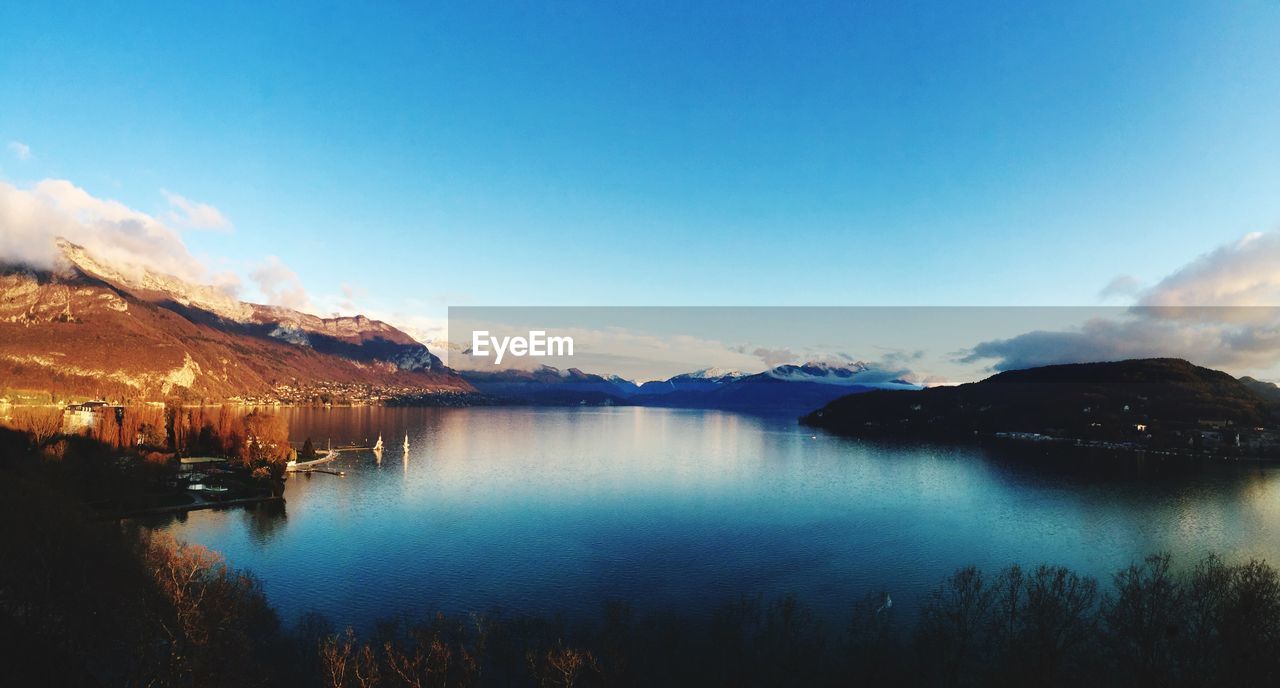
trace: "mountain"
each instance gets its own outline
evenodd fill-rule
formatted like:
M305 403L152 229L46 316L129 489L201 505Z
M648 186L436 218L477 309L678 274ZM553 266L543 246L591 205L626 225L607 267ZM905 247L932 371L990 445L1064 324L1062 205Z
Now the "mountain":
M621 386L609 392L620 396L628 403L657 407L704 408L751 411L802 412L818 408L832 400L848 394L885 388L896 389L918 389L916 385L900 380L883 381L884 375L861 362L846 367L821 363L806 363L801 365L782 365L754 375L733 370L710 368L673 376L665 380L646 382L637 388ZM474 384L478 384L474 378L468 377Z
M1247 376L1238 378L1245 386L1261 397L1271 402L1280 402L1280 387L1274 383L1260 380Z
M279 307L241 302L224 291L144 269L121 269L101 263L81 247L59 240L60 264L52 271L39 271L13 265L0 269L0 378L5 380L3 393L52 393L63 398L92 396L134 400L156 400L175 395L208 400L307 401L375 401L407 396L429 401L434 394L443 402L473 389L423 346L389 324L359 316L323 318Z
M867 364L859 362L846 366L810 362L799 365L781 365L753 375L737 373L713 376L700 372L672 378L662 383L648 383L640 388L642 396L636 396L637 403L655 406L760 411L803 412L818 408L837 398L878 389L918 389L915 385L900 380L884 381L884 376Z
M1277 422L1276 406L1245 383L1223 372L1197 366L1180 359L1141 359L1114 362L1059 365L1003 372L976 383L911 391L879 391L841 398L801 419L807 424L846 434L894 434L910 436L956 437L1002 433L1033 433L1057 437L1115 440L1153 439L1171 444L1184 443L1206 429L1251 429L1272 426Z
M858 361L847 365L833 365L823 362L810 362L798 365L781 365L764 372L763 375L781 380L843 385L857 384L857 377L872 370L871 365Z
M886 387L916 389L914 385L902 381L876 382L875 373L865 364L847 368L815 363L796 366L781 366L753 375L730 370L709 368L639 385L615 376L604 377L572 369L562 371L547 365L536 370L462 371L460 375L482 393L501 403L518 403L552 405L636 405L682 408L703 408L750 411L772 411L798 413L814 409L844 395Z
M572 368L563 371L550 366L542 366L535 370L506 369L493 371L461 371L460 375L479 392L501 403L544 405L609 405L630 403L626 399L637 390L635 383L616 376L604 377Z
M708 368L693 372L677 375L663 381L649 381L639 386L637 393L641 395L666 395L675 392L692 392L709 391L718 388L725 383L744 377L744 374L738 371L719 368Z

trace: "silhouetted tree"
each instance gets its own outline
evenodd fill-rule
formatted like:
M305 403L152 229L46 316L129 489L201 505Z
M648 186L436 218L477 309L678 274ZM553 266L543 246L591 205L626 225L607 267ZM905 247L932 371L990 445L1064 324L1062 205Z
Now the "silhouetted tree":
M1125 667L1133 685L1166 686L1175 684L1178 655L1176 645L1185 613L1184 592L1171 571L1171 556L1167 553L1148 556L1142 564L1134 564L1116 573L1113 579L1115 594L1107 596L1103 604L1103 617L1107 630L1107 646L1114 655L1112 659L1117 665Z

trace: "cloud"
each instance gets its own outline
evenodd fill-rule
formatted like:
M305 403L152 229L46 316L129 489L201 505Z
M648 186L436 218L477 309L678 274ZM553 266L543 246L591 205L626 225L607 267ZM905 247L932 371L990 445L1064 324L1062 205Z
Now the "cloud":
M758 357L764 362L767 367L771 368L789 363L798 362L798 356L790 349L785 347L775 348L758 347L750 351L751 355Z
M1122 297L1132 299L1141 291L1142 285L1141 281L1132 275L1124 274L1116 276L1101 289L1099 293L1099 298L1105 301L1113 298Z
M122 271L145 268L193 281L204 281L206 274L205 266L189 252L179 233L155 217L132 209L116 201L97 198L66 180L46 179L29 188L22 188L0 181L0 261L24 264L41 269L57 268L56 237L62 237L89 250L94 256Z
M367 291L363 288L344 282L339 285L341 296L336 303L337 308L344 312L354 312L359 310L358 302L367 296Z
M858 380L869 383L886 382L900 379L907 380L922 379L922 376L911 370L910 364L921 361L926 353L920 350L881 349L885 352L876 360L870 360L841 351L833 351L814 348L805 348L798 352L788 347L762 347L740 344L728 347L732 352L752 355L760 359L768 370L781 365L813 363L845 367L865 367L864 371L858 374Z
M250 272L250 278L256 285L268 304L282 306L297 310L310 310L310 300L297 274L280 260L277 256L270 255Z
M210 285L224 295L238 298L242 279L234 272L224 269L215 273L189 251L180 232L160 218L132 209L117 201L99 198L66 180L46 179L26 189L0 180L0 263L20 264L43 270L57 270L61 263L55 240L61 237L86 249L95 259L133 280L141 277L144 270L176 277L195 285ZM313 305L297 274L274 255L250 269L250 281L257 286L265 303L309 311ZM213 226L213 218L222 216L211 206L191 202L166 192L170 202L198 224Z
M986 359L995 359L994 370L1007 370L1057 364L1162 357L1183 358L1200 365L1235 370L1255 371L1268 369L1280 363L1280 322L1273 316L1268 323L1255 322L1240 324L1164 317L1159 311L1131 311L1119 319L1094 319L1075 329L1063 331L1034 331L1006 339L979 343L960 361L968 363Z
M7 147L18 160L23 161L27 161L35 158L29 145L18 141L9 141Z
M162 189L161 191L171 208L165 215L166 219L181 227L195 229L207 229L225 231L230 231L232 227L231 223L218 209L211 205L190 200L178 194Z
M425 345L435 354L443 359L447 358L449 347L447 318L432 317L418 313L398 311L387 312L372 310L364 313L367 317L389 323Z
M1139 298L1138 305L1161 308L1212 306L1280 306L1280 231L1250 233L1235 243L1222 246L1197 258L1190 263L1163 279Z
M959 359L963 363L991 360L996 371L1053 364L1151 357L1182 357L1197 364L1239 371L1264 371L1280 365L1280 232L1253 233L1200 256L1138 295L1135 306L1118 311L1115 317L1094 318L1077 327L1059 331L1032 331L1011 338L981 342Z

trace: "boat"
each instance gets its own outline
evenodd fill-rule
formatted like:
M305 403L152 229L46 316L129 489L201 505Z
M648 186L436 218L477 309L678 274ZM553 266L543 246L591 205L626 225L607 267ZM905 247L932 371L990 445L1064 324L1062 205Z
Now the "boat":
M404 441L403 446L404 451L407 452L409 451L409 441L408 434L406 433Z
M378 452L382 452L384 444L383 443L383 439L379 433L378 439L376 443L373 448L373 451Z

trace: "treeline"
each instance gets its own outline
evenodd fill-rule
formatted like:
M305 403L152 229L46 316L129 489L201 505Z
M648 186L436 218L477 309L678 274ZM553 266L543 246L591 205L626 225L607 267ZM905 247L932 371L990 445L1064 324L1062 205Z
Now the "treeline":
M126 406L119 425L113 409L95 413L97 423L68 431L62 408L25 407L12 410L7 418L0 419L0 431L4 431L4 463L58 491L94 508L100 514L119 514L189 502L182 485L174 482L177 455L225 456L231 459L232 472L210 477L206 482L234 488L233 495L281 494L288 461L294 453L288 439L288 426L280 416L259 410L249 412L223 407ZM136 436L135 441L120 441L121 437ZM133 428L131 436L123 428Z
M162 405L145 404L102 407L91 413L78 412L67 413L60 407L16 407L2 423L30 435L34 445L45 446L62 434L86 437L116 450L147 453L166 453L187 456L222 456L242 459L245 463L266 465L287 460L290 453L288 426L280 416L261 410L248 411L227 405L191 407L172 400Z
M215 553L117 522L99 520L82 498L85 486L131 480L114 469L115 452L84 437L66 438L61 456L53 457L35 445L29 435L0 427L0 644L6 685L43 685L110 686L289 685L288 668L277 656L285 639L276 616L252 575L228 568Z
M1263 562L1227 562L1214 556L1181 565L1166 555L1150 556L1102 582L1058 566L957 571L918 604L910 619L877 592L853 606L842 623L824 622L796 598L746 597L706 609L640 615L621 602L610 604L591 622L493 613L383 622L359 631L337 628L313 613L285 629L252 574L228 568L215 553L114 522L97 522L31 448L29 435L0 429L0 631L6 679L16 685L284 686L784 686L888 685L895 686L1253 686L1280 685L1280 572ZM87 439L77 437L68 455L94 450Z
M959 569L922 602L917 619L904 625L879 593L870 595L854 607L845 628L828 627L792 596L768 602L756 596L717 607L706 622L676 615L635 617L625 605L609 604L597 624L574 629L546 619L477 615L467 618L440 617L418 624L384 623L363 639L350 630L319 636L318 667L306 672L312 684L332 687L525 685L530 686L833 686L856 685L929 686L1266 686L1280 684L1280 576L1272 566L1256 561L1233 565L1211 555L1186 570L1176 571L1169 556L1161 553L1117 572L1108 586L1059 566L1009 567L990 576L974 568Z

